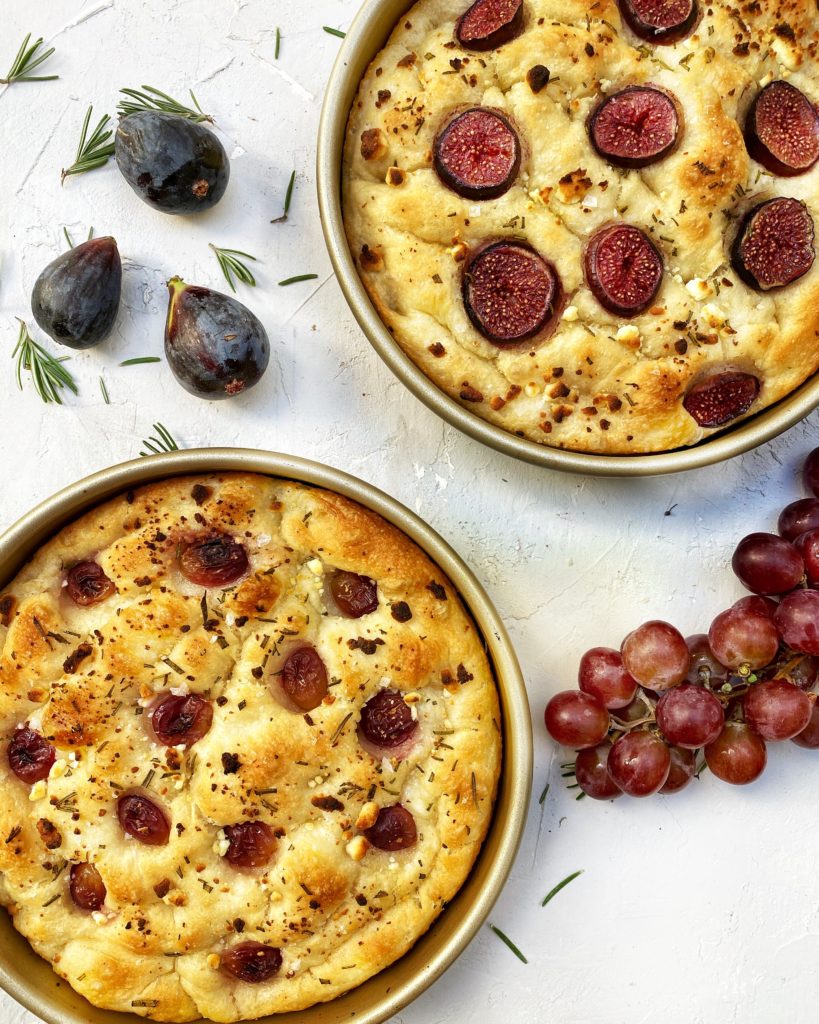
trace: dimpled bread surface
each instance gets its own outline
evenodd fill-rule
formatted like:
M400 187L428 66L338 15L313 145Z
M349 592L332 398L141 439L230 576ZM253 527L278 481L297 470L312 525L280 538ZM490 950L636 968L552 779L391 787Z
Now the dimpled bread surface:
M710 372L739 369L760 379L760 394L744 415L751 415L788 394L819 367L819 263L788 287L763 293L748 288L731 266L730 249L741 219L753 205L781 195L804 201L815 222L819 209L819 165L796 177L775 177L748 156L741 129L752 100L769 80L785 79L817 103L819 16L815 0L761 0L700 3L702 17L691 36L673 45L649 45L629 31L614 0L524 0L524 33L494 51L470 52L457 44L454 27L468 5L464 0L421 0L403 17L364 77L350 115L343 167L343 209L350 247L369 295L398 344L436 385L471 411L508 431L543 444L588 452L634 454L692 445L715 432L700 426L682 405L688 389ZM472 325L461 298L464 260L484 242L502 237L526 241L556 266L566 295L553 330L505 350L490 343ZM518 128L524 152L520 175L503 197L484 201L466 200L443 185L432 167L435 134L454 110L475 104L502 110ZM597 154L590 144L586 121L601 99L630 85L647 83L674 93L683 117L678 147L668 156L645 169L619 170ZM584 279L583 252L596 229L617 221L636 225L649 235L662 254L666 273L651 308L627 321L609 313L597 301ZM527 73L535 64L548 66L552 80L536 94L527 83Z
M0 897L18 929L62 977L97 1006L137 1013L158 1021L237 1021L305 1007L351 989L402 955L426 930L464 882L488 828L499 774L501 741L498 696L480 636L448 579L409 538L375 514L332 492L256 475L223 474L173 479L137 489L91 511L50 540L0 595L0 727L2 731L0 826ZM361 705L386 685L411 696L419 727L405 760L371 756L358 740ZM179 550L199 537L229 535L247 549L250 571L231 588L202 591L179 574ZM148 706L169 690L202 694L213 703L213 724L191 748L163 746L148 732ZM315 646L328 671L328 697L308 714L296 713L276 699L275 678L288 651L303 641ZM412 812L419 837L412 848L392 853L363 845L355 822L363 805L398 803ZM166 846L148 846L125 835L117 819L117 795L139 787L165 811L172 826ZM237 869L224 858L224 826L247 820L266 822L278 835L277 851L266 868ZM11 772L5 752L8 741L25 722L55 745L57 757L48 779L29 787ZM329 610L325 596L327 575L336 568L363 574L377 581L378 608L356 620ZM225 950L248 939L281 948L283 963L276 977L255 985L228 976L219 964ZM64 586L67 569L89 558L100 563L117 592L93 606L77 607ZM73 904L68 885L71 864L94 863L108 891L102 910L89 914ZM92 649L84 658L70 658L82 643Z

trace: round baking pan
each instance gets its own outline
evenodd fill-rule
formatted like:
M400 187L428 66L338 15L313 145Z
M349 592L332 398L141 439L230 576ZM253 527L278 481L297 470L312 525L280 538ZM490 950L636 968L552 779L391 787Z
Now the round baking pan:
M802 419L819 404L819 373L773 406L689 448L638 455L600 455L559 449L521 438L468 411L438 387L409 358L388 331L371 302L360 279L345 234L341 204L341 169L348 116L362 76L399 20L413 4L414 0L366 0L351 26L333 67L325 94L318 135L317 166L318 200L325 239L340 286L358 323L374 348L400 380L428 407L461 431L501 452L540 466L572 472L608 476L649 476L697 468L733 457L768 441Z
M121 464L77 482L39 505L0 536L0 590L44 542L85 511L130 488L178 475L232 471L253 472L297 481L338 492L377 512L416 542L451 580L481 633L499 687L504 745L502 771L492 823L477 861L463 887L426 934L402 958L345 995L302 1011L262 1017L262 1024L335 1024L353 1020L360 1024L378 1024L402 1009L442 974L475 935L501 892L522 836L530 794L532 767L532 730L525 685L504 625L475 576L446 542L418 517L381 491L336 469L287 455L254 450L218 448L173 452ZM9 994L49 1024L131 1024L146 1019L133 1014L96 1009L69 987L15 930L6 912L0 913L0 984Z

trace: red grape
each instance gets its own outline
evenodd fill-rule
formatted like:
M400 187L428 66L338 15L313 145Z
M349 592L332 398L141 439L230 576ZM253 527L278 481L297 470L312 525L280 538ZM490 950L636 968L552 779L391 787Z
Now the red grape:
M283 665L281 679L283 688L295 705L303 711L311 711L320 705L328 693L328 680L325 666L315 647L305 646L296 650L289 655Z
M213 717L213 707L210 702L195 694L181 695L172 694L161 698L152 706L149 715L151 726L158 740L167 746L183 745L188 748L201 739L210 729Z
M811 701L812 708L811 712L811 716L806 727L797 735L791 738L792 742L804 748L815 749L819 748L819 703Z
M669 748L659 736L644 730L637 729L620 737L611 748L608 759L608 771L613 780L624 793L636 797L646 797L660 790L667 780L670 771L671 759Z
M375 581L366 576L343 570L336 570L331 576L329 581L330 591L334 601L343 615L350 618L357 618L376 610L378 606L377 586Z
M362 706L360 725L363 735L372 743L382 747L396 747L411 737L418 727L418 721L413 718L411 706L406 703L401 692L395 689L385 688L377 693Z
M611 716L619 722L631 725L640 721L648 719L653 721L654 702L649 700L644 690L626 707L619 709L615 709L611 712Z
M804 561L806 580L812 586L819 586L819 529L813 529L797 537L794 542L794 546L798 549Z
M264 982L278 973L282 965L283 959L279 948L252 941L248 941L232 947L222 954L220 964L222 971L243 982L254 984Z
M791 683L782 679L773 679L752 685L745 695L743 703L746 722L765 740L780 741L794 737L806 727L811 717L812 703L807 694Z
M75 564L68 572L66 578L66 589L69 596L76 604L84 607L96 604L101 602L116 592L116 586L107 576L101 566L94 561L88 560Z
M670 794L678 792L687 786L696 773L696 753L692 750L684 749L678 746L672 746L670 750L671 764L667 780L660 790L660 794Z
M778 528L780 535L791 542L803 533L819 528L819 498L805 498L793 502L786 506L780 514L778 522Z
M223 827L229 843L228 851L224 854L226 860L234 866L247 867L258 867L267 864L275 852L278 844L272 829L265 823L258 821L246 821Z
M726 679L727 673L725 666L720 663L711 649L707 634L695 634L686 638L686 644L688 648L691 660L686 678L687 683L703 684L707 683L718 684Z
M70 869L69 884L69 889L73 902L81 909L91 911L98 911L103 905L107 894L105 885L97 868L91 863L83 862L73 864Z
M614 799L622 795L622 792L609 775L607 765L611 744L604 743L597 746L580 750L575 760L575 777L582 791L594 799L605 800Z
M819 448L812 451L808 456L805 462L803 470L803 478L806 488L819 498Z
M774 617L775 624L783 641L790 647L798 652L819 656L819 591L811 590L797 590L783 598Z
M705 760L710 770L717 778L734 785L744 785L754 781L763 773L767 760L765 741L746 724L732 721L726 723L719 737L704 749Z
M772 619L778 607L778 603L774 598L769 596L750 595L736 601L732 607L738 611L748 611L766 616Z
M570 748L579 749L596 746L604 740L608 732L610 721L608 712L598 699L581 691L569 690L556 694L548 703L545 710L545 721L547 730L555 741Z
M798 586L804 574L803 560L796 548L782 537L766 533L753 533L742 539L736 549L732 561L733 570L745 587L757 594L763 595L784 593Z
M656 712L657 724L668 742L673 745L694 750L716 739L722 730L724 719L722 706L715 696L701 685L684 683L663 694L657 705Z
M417 838L417 831L414 819L411 813L399 803L380 808L375 823L363 833L371 845L381 850L388 851L397 851L407 849L415 845Z
M167 845L170 832L170 824L163 810L151 800L139 794L126 794L119 797L117 804L117 813L121 827L126 833L145 845Z
M195 585L210 588L223 588L232 585L248 571L249 563L245 547L228 537L216 537L185 547L181 552L178 559L179 569L182 575Z
M606 708L613 709L625 707L634 699L638 684L625 669L620 653L610 648L602 647L595 647L586 652L581 659L579 670L579 686L580 690L597 698Z
M641 625L626 637L620 649L626 669L641 685L656 691L663 691L677 685L685 678L689 668L690 658L687 646L681 633L669 623L655 619Z
M779 637L776 628L767 611L745 604L740 607L735 606L717 615L709 630L709 642L714 653L720 662L732 670L755 669L767 665L776 655L779 645Z
M9 765L14 774L24 782L30 784L46 779L56 758L55 748L39 733L27 727L15 730L8 745L7 754Z

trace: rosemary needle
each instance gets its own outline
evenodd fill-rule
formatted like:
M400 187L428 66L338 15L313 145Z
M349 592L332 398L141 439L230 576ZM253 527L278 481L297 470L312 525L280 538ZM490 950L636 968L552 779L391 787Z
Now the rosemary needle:
M63 184L67 176L83 173L105 165L115 151L114 143L108 140L112 139L113 129L106 128L111 118L105 113L88 139L88 131L93 108L90 104L81 129L81 136L74 163L68 168L62 170L61 179Z
M256 280L248 266L244 263L238 257L256 261L256 257L242 251L217 247L213 243L209 243L209 247L214 251L225 278L232 289L235 293L234 274L237 279L250 286L256 286Z
M32 34L28 32L6 77L0 80L0 84L9 85L16 81L45 81L58 79L58 75L44 76L35 76L30 74L55 52L53 47L36 56L38 50L43 44L44 40L40 37L30 47L28 46Z
M542 902L541 906L544 906L566 886L584 872L582 869L572 873L556 885L545 897Z
M285 279L279 282L278 281L279 286L285 286L304 281L317 279L319 275L313 273L307 274L299 275Z
M550 784L547 782L542 792L538 802L541 806L543 805L550 788Z
M323 30L327 33L342 39L346 38L346 33L338 29L326 26L323 26Z
M142 91L126 88L120 90L126 98L120 101L118 105L118 112L124 117L135 112L145 110L153 110L172 114L186 118L196 123L215 121L212 116L203 112L195 96L190 89L190 95L195 108L187 107L167 94L151 86L143 85Z
M490 923L489 928L524 964L528 964L528 960L515 944L497 927Z
M294 168L291 174L288 184L285 197L283 214L280 216L272 220L271 223L279 223L287 220L291 203L294 188L296 172Z
M26 323L18 318L20 325L18 340L11 357L16 359L16 378L19 390L23 389L22 370L28 370L31 374L32 384L44 403L63 404L59 391L65 387L76 395L79 389L73 377L63 364L68 357L54 357L30 337Z
M100 388L105 404L111 405L109 394L103 377L99 376L99 382Z
M278 59L280 54L281 38L281 32L279 26L276 29L276 39L275 44L274 59Z
M143 357L136 357L124 360L119 365L123 367L148 363L152 363L161 362L161 358L156 356L147 356Z
M146 457L152 454L159 454L179 450L179 446L167 429L160 423L155 423L152 428L156 431L158 436L151 436L142 443L149 451L141 451L139 456Z

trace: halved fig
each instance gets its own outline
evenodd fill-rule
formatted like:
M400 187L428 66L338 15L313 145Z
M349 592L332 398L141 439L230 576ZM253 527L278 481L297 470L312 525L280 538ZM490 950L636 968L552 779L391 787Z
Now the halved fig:
M230 538L222 536L206 540L183 548L178 557L179 570L184 577L196 585L208 588L226 587L233 584L247 572L249 564L246 550L243 546Z
M369 577L346 570L335 570L329 578L330 595L342 615L349 618L359 618L376 610L378 605L377 583Z
M589 123L589 133L593 147L604 159L617 166L632 168L641 168L659 161L671 153L676 146L680 135L680 118L675 101L665 92L652 86L630 86L602 100L592 114Z
M283 959L279 948L252 941L248 941L232 947L220 955L220 969L238 980L248 983L261 983L276 975L281 968Z
M523 30L524 15L523 0L476 0L461 17L456 26L456 37L461 46L468 50L485 51L497 48L520 35Z
M696 0L618 0L622 15L635 34L648 41L660 44L671 44L685 37L693 28L697 20L699 12Z
M258 867L267 864L277 849L278 842L270 826L261 821L245 821L229 826L225 826L224 831L229 843L225 859L234 866L247 867Z
M812 267L815 257L814 237L815 233L813 220L805 204L797 199L780 197L762 203L752 209L745 218L736 237L732 251L732 261L737 272L743 280L753 288L762 291L784 287L806 274Z
M325 666L314 646L303 646L292 652L284 662L281 672L281 682L283 689L296 706L303 711L311 711L320 705L328 692L328 679Z
M120 796L117 802L117 813L120 824L124 832L143 844L154 846L167 844L170 833L170 824L163 810L155 803L147 797L137 793L131 793Z
M501 347L525 341L542 331L554 318L561 293L560 281L555 268L527 244L512 240L502 240L480 250L465 266L462 285L463 299L466 311L473 325L486 339Z
M782 176L791 176L804 173L819 160L819 113L807 97L797 88L785 81L775 80L763 88L751 106L745 126L746 145L751 156L773 173Z
M30 785L47 778L56 758L55 748L39 733L27 726L15 731L8 745L7 754L9 765L12 771L22 781Z
M417 842L417 830L413 816L405 807L398 803L380 809L375 823L363 833L371 845L381 850L388 851L396 851L408 849Z
M418 728L418 721L413 717L411 707L406 702L401 692L390 687L381 690L366 702L362 708L359 728L364 737L371 743L379 747L388 748L397 747L405 742Z
M103 906L107 893L103 880L97 868L92 863L83 862L72 864L69 879L69 889L71 897L76 906L86 911L98 911Z
M68 572L66 578L66 588L68 595L76 604L84 607L99 603L116 592L116 586L107 576L101 566L96 561L88 560L76 564Z
M152 707L149 713L149 718L152 729L158 740L167 746L183 745L188 748L201 739L210 729L213 718L213 706L209 701L196 694L178 695L171 694L159 699Z
M690 389L683 402L685 409L700 426L708 428L718 427L741 415L748 410L758 396L761 386L760 381L754 375L740 371L728 370L713 374L701 380Z
M596 298L605 309L620 316L631 317L638 315L651 305L661 285L664 267L661 255L649 237L637 227L625 224L615 224L600 230L591 238L585 254L585 270L588 283Z
M521 149L517 133L503 113L488 108L474 107L459 114L449 121L438 135L434 145L434 167L439 177L446 186L463 197L477 200L497 198L505 193L512 185L520 169Z

